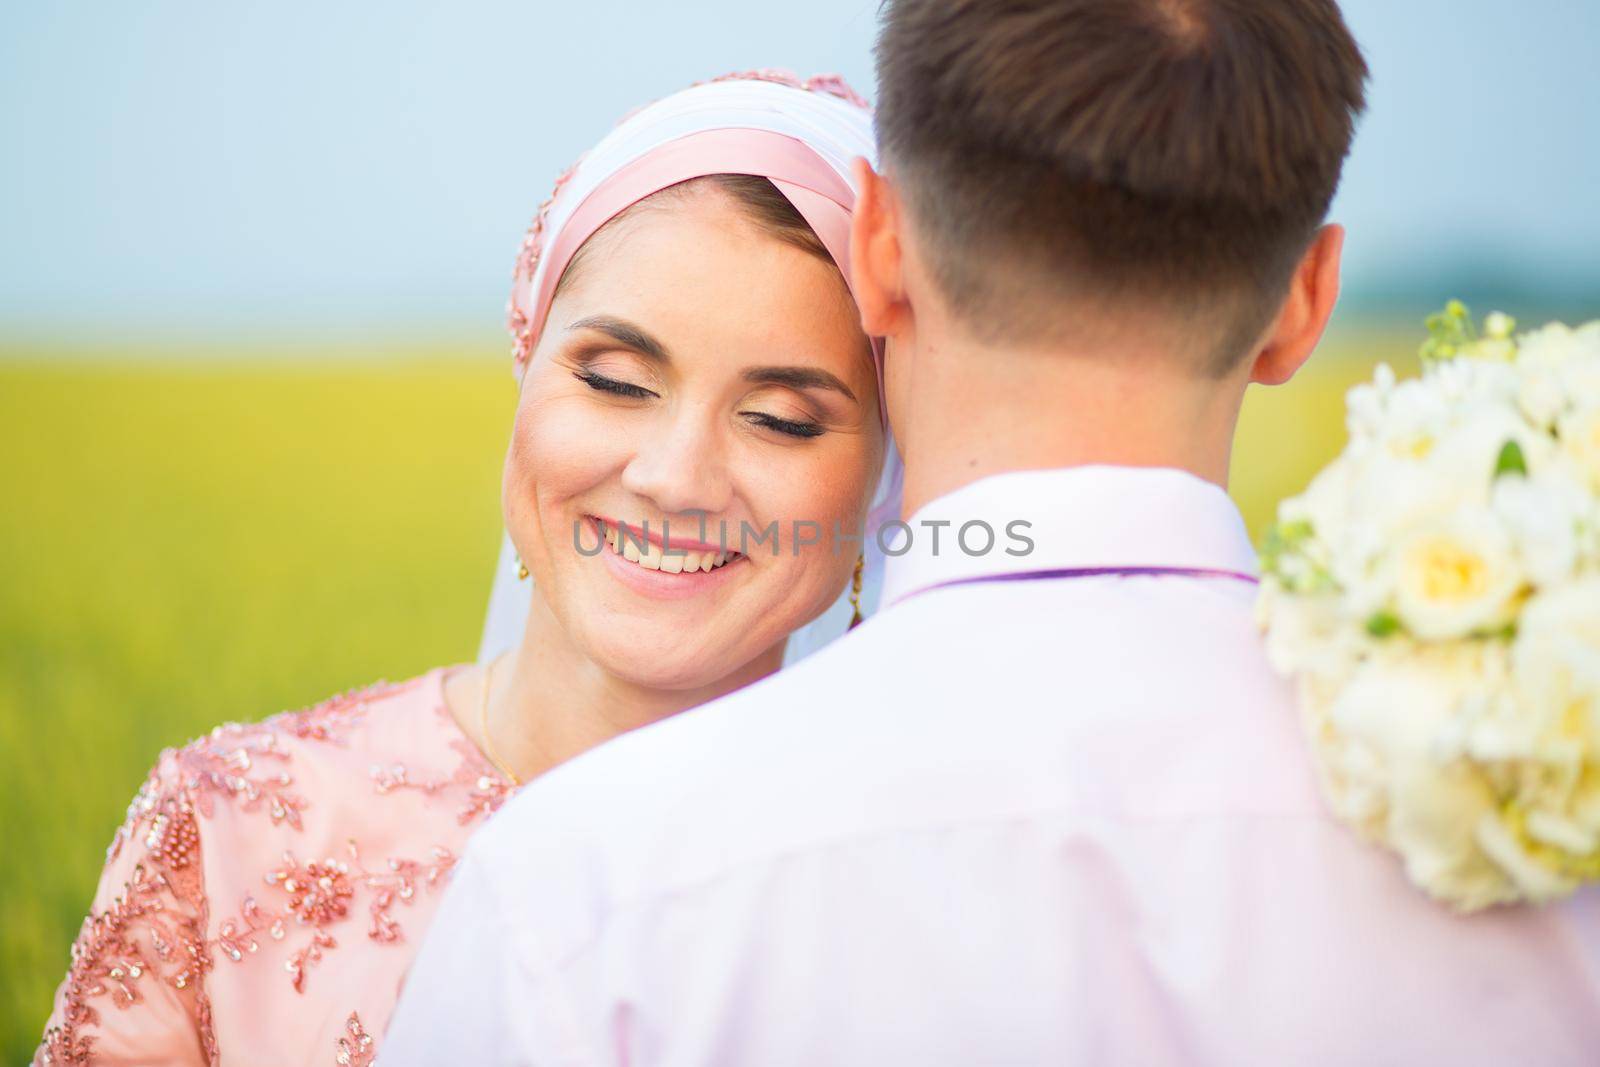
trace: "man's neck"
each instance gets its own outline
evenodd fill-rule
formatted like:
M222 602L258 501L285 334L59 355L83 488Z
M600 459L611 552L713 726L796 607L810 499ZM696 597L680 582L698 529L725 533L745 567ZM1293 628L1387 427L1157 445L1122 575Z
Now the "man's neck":
M1182 358L1159 350L1135 351L1131 345L1114 351L1030 350L963 342L917 347L905 365L907 404L896 431L905 461L904 517L909 517L925 503L987 476L1008 471L1098 465L1172 468L1187 471L1225 488L1233 437L1247 377L1242 373L1221 381L1178 372Z

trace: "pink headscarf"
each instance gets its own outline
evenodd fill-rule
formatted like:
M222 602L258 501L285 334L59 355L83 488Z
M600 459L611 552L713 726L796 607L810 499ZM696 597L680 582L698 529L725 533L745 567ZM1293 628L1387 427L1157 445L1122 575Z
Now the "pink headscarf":
M633 112L560 178L529 227L517 260L507 315L517 373L520 378L543 329L556 286L575 253L604 224L640 200L682 181L722 173L757 175L770 179L812 227L849 284L849 226L855 199L849 168L854 157L875 158L870 108L840 77L828 75L802 80L785 71L760 71L728 75L697 85ZM872 342L881 382L881 341Z

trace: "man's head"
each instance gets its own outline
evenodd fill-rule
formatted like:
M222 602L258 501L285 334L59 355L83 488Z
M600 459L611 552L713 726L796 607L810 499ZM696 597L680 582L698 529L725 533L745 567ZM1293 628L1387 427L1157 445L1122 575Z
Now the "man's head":
M924 277L952 327L987 345L1111 347L1130 329L1153 333L1198 375L1229 379L1245 359L1271 348L1280 318L1308 300L1327 306L1302 308L1319 333L1336 289L1339 232L1321 229L1363 102L1366 66L1334 0L888 0L877 52L879 83L877 126L887 186L877 183L858 222L858 253L872 279L888 283L862 303L867 316L892 316L907 271ZM1296 294L1302 274L1315 291ZM1288 377L1268 366L1257 377Z

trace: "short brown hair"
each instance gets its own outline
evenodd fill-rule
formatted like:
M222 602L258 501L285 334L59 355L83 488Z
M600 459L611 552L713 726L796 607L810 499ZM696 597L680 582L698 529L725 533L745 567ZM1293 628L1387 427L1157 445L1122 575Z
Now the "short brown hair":
M1332 199L1364 99L1367 66L1334 0L888 0L876 52L879 83L877 130L883 157L906 200L936 283L956 314L979 334L996 341L1040 336L1082 307L1164 308L1209 331L1206 371L1225 374L1266 325Z

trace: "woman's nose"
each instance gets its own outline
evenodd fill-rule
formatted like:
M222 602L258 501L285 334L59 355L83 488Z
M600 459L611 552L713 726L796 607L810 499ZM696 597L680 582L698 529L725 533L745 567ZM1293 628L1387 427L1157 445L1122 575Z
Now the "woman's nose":
M631 459L623 469L621 480L625 489L649 500L669 516L698 510L714 514L727 509L732 493L728 467L727 442L717 431L713 419L703 412L682 412L657 433L640 440Z

